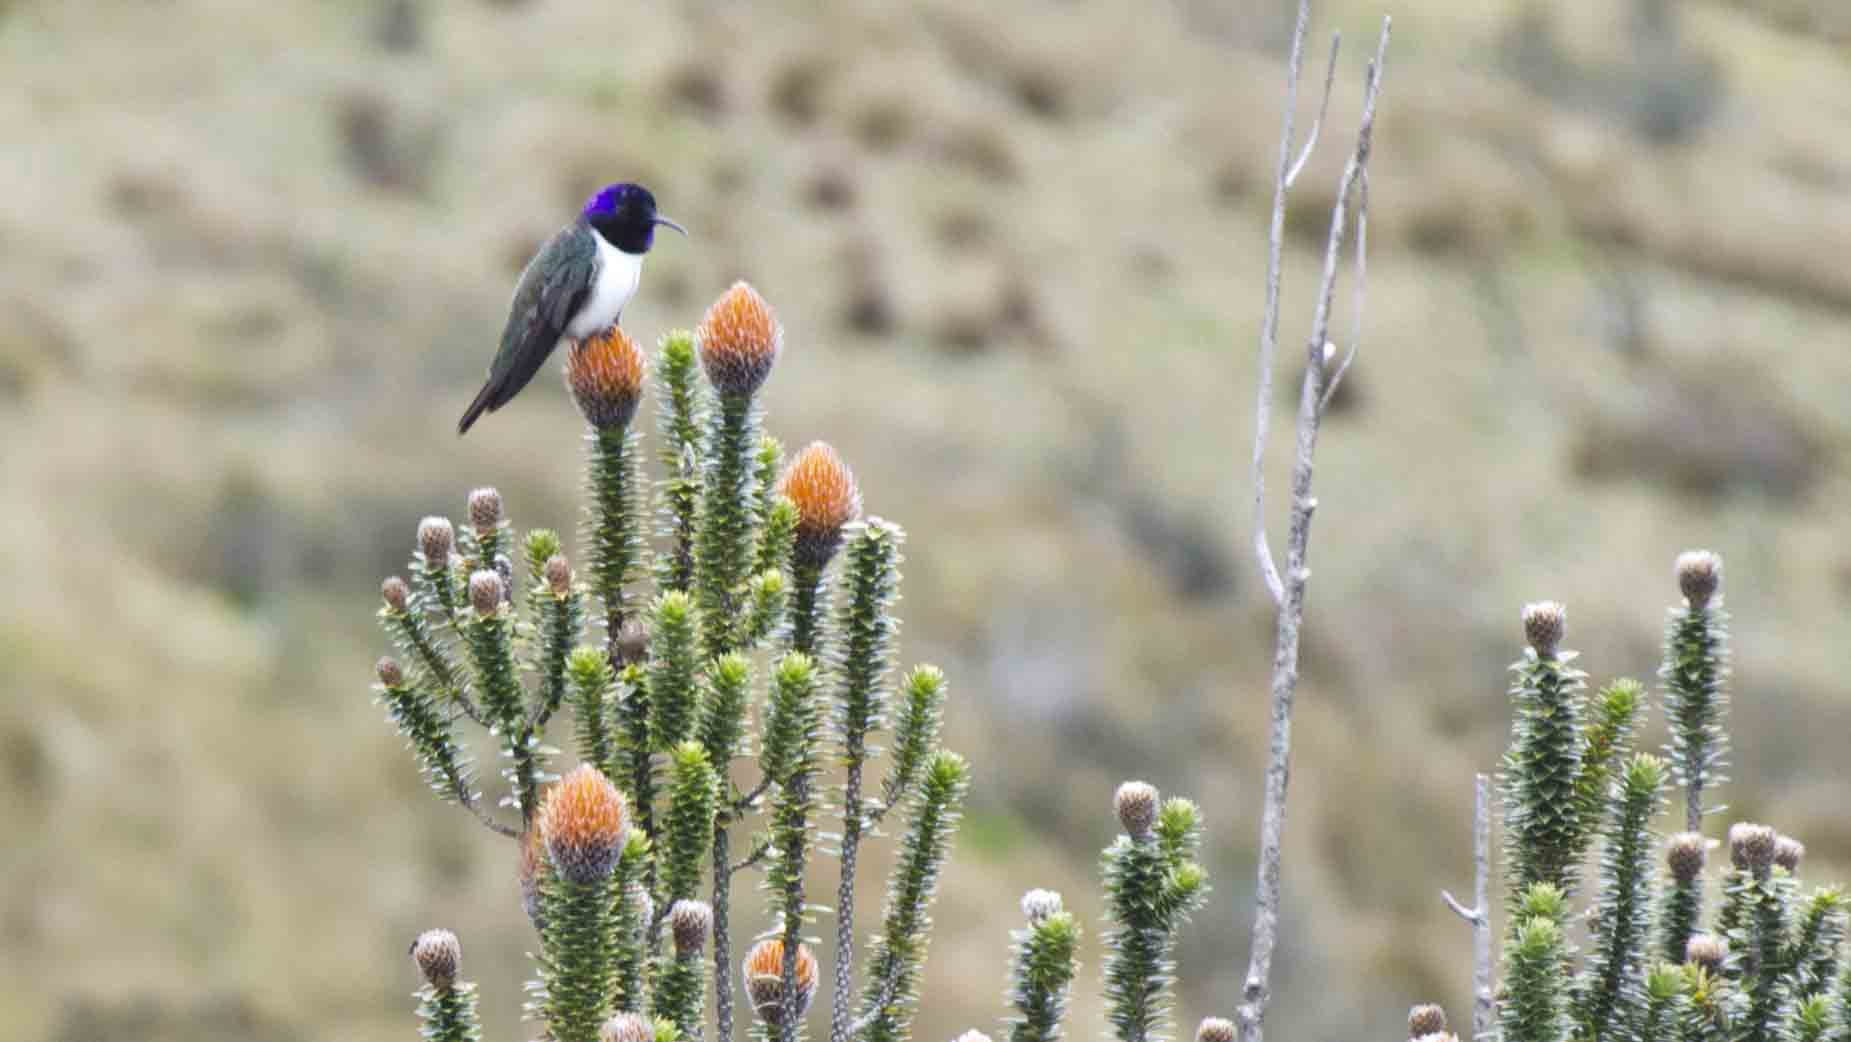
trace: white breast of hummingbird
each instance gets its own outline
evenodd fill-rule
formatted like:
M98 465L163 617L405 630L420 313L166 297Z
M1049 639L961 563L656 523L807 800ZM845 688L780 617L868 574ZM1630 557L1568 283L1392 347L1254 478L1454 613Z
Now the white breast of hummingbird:
M598 266L587 300L565 329L566 336L574 340L580 340L606 329L617 321L623 308L638 289L643 258L643 254L630 254L616 248L594 232L598 250Z

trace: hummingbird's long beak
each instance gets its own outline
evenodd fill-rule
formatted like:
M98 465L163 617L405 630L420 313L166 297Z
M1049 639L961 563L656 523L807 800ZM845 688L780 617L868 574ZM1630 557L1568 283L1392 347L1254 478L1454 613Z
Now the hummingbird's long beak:
M667 217L658 215L654 219L655 224L669 227L686 237L688 233L684 227L677 222Z

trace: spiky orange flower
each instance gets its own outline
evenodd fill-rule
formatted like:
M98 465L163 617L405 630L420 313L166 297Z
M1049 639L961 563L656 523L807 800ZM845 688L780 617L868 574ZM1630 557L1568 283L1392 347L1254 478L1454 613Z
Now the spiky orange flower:
M799 514L796 551L800 562L819 566L826 564L838 545L843 526L861 516L861 498L853 473L835 450L825 442L812 443L797 454L779 481L778 492L793 502Z
M760 941L752 947L743 965L745 985L757 1015L766 1023L775 1027L783 1023L783 981L784 943L781 938L771 937ZM796 1015L800 1018L807 1013L816 990L818 975L817 960L806 944L798 945L795 980L796 990Z
M626 808L618 789L596 768L586 763L570 773L549 789L538 817L538 826L554 868L562 879L581 884L597 882L608 877L616 867L627 829Z
M568 352L564 368L567 385L582 414L590 425L600 430L622 430L634 417L643 391L645 371L644 355L632 338L619 327L613 326L585 340Z
M756 392L765 380L781 348L782 328L765 299L745 281L739 281L727 290L708 310L695 332L701 361L710 382L723 395L748 396Z

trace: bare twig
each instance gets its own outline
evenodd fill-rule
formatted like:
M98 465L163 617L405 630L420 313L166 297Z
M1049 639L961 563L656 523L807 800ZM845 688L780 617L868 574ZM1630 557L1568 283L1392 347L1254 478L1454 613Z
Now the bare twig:
M1341 33L1333 34L1319 112L1311 127L1298 158L1284 178L1285 185L1288 189L1294 185L1315 150L1323 123L1327 115L1329 101L1333 90L1336 69L1341 43Z
M519 838L521 832L497 820L480 806L480 801L472 795L465 799L459 794L459 802L482 824L495 833L512 838Z
M1481 773L1475 776L1474 849L1474 906L1466 909L1449 891L1441 890L1441 898L1449 908L1472 926L1474 945L1474 973L1473 1038L1477 1042L1492 1038L1494 1010L1488 888L1490 869L1490 832L1489 777Z
M1452 912L1470 924L1476 925L1484 919L1481 911L1474 907L1468 908L1456 899L1449 890L1442 889L1440 895L1442 900Z
M1356 143L1345 168L1333 208L1299 402L1285 573L1279 574L1266 538L1263 474L1273 360L1277 341L1284 216L1292 174L1292 121L1309 19L1309 0L1300 0L1288 68L1287 97L1272 218L1268 274L1260 350L1261 372L1257 394L1255 451L1253 457L1255 552L1277 609L1275 648L1270 689L1271 720L1250 962L1237 1014L1240 1042L1262 1042L1272 962L1277 942L1281 892L1280 864L1290 763L1291 716L1298 678L1300 641L1307 581L1310 524L1318 504L1312 492L1316 442L1327 401L1324 347L1353 194L1356 198L1359 251L1367 196L1360 191L1370 157L1373 124L1391 23L1385 18L1376 54L1369 67Z
M1259 350L1259 383L1256 408L1256 428L1252 463L1254 548L1266 586L1276 606L1284 604L1284 589L1266 534L1264 465L1270 416L1274 359L1276 353L1286 194L1293 147L1293 133L1298 87L1302 71L1303 49L1309 18L1309 0L1300 1L1290 52L1275 193L1270 225L1267 287Z
M1358 168L1355 251L1354 257L1355 281L1352 328L1349 346L1340 364L1327 383L1320 402L1320 412L1327 410L1336 391L1355 359L1360 348L1362 328L1362 316L1366 299L1367 275L1366 252L1367 248L1368 180L1367 167Z
M752 809L758 801L770 788L771 782L770 777L762 777L750 792L744 794L731 805L731 816L735 818L741 817Z
M771 849L770 841L768 836L760 836L755 841L752 849L745 858L727 866L726 872L728 876L740 871L754 867L762 861L769 853Z

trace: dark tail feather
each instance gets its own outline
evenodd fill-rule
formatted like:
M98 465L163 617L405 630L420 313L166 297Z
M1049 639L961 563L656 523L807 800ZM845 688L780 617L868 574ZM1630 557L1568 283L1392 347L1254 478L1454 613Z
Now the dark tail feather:
M506 380L498 376L491 376L468 407L458 423L457 432L459 437L465 434L483 413L495 410L506 400L498 394Z
M458 425L459 437L469 429L482 413L495 411L515 397L533 378L551 350L552 340L548 340L546 350L531 351L517 357L511 366L499 373L493 373L464 414Z

